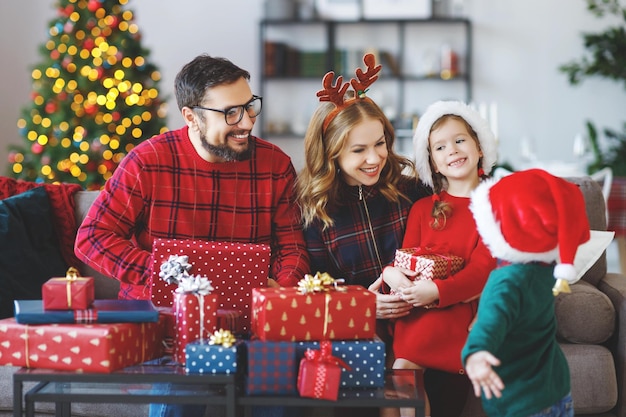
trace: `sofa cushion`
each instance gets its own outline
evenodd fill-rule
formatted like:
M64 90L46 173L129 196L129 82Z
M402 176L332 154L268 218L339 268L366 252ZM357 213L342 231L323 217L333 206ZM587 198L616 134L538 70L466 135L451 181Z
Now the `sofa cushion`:
M57 276L65 276L68 267L59 250L59 241L53 227L50 202L45 187L38 187L0 201L0 318L13 317L13 299L41 299L41 285L50 278Z
M611 353L606 347L598 345L560 343L560 345L566 357L570 370L572 394L576 415L591 414L596 415L610 411L616 405L618 394L617 380L614 361Z
M586 211L591 230L606 230L606 214L604 198L600 184L596 181L586 176L581 177L567 178L572 182L578 185L585 198ZM590 269L586 272L582 279L596 286L605 275L607 271L606 255L603 253Z
M615 309L609 298L594 286L585 281L580 281L571 286L571 293L561 293L555 299L555 310L557 321L557 335L559 339L572 343L582 343L599 344L605 341L613 334L615 323Z

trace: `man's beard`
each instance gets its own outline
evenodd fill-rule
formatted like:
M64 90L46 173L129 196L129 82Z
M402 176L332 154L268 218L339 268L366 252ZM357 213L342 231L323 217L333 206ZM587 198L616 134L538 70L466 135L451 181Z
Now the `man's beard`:
M226 144L218 145L213 145L207 142L205 134L200 137L202 146L206 151L215 156L223 159L227 161L240 161L245 160L250 158L251 154L250 146L250 142L248 142L248 147L242 151L237 151L233 149Z

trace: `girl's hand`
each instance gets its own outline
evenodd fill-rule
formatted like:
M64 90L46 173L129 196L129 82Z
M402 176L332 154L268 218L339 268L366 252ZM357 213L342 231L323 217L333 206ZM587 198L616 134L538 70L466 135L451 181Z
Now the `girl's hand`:
M492 366L500 366L500 361L488 351L478 351L467 357L465 365L466 372L473 385L474 393L476 397L480 397L482 391L487 399L494 397L501 398L501 392L505 387L499 376L492 368Z
M402 299L399 294L383 294L379 292L382 284L382 277L379 277L375 282L370 285L368 289L376 294L376 319L393 319L408 315L410 311L413 307Z
M439 295L438 288L432 280L422 279L424 280L418 280L412 283L412 285L401 289L400 294L403 300L415 307L420 307L432 304L439 299Z

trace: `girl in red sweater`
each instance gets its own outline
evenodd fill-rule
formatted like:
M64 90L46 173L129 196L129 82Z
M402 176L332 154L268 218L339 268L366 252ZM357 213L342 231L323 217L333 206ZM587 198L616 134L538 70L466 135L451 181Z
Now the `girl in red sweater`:
M470 193L491 170L496 161L496 140L487 123L477 112L461 102L440 101L431 105L419 121L414 137L416 165L421 181L432 187L435 192L432 198L419 199L411 208L402 247L417 247L429 252L443 255L450 254L464 258L464 268L444 279L419 279L416 272L396 267L386 267L382 278L391 289L414 307L410 314L395 321L393 349L395 358L394 368L425 369L425 385L433 417L460 415L468 394L469 382L463 371L461 352L477 308L477 300L490 272L495 266L495 260L480 239L472 214L469 209Z

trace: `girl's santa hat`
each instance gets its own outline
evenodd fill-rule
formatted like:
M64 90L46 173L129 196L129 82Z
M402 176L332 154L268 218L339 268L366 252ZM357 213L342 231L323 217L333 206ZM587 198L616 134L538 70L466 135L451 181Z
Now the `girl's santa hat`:
M429 138L432 126L440 118L445 115L454 115L459 116L465 120L472 128L477 135L482 153L482 168L486 176L490 173L497 160L497 142L495 136L491 130L487 121L475 110L463 102L457 101L437 101L429 106L424 114L420 118L413 139L416 167L421 181L428 186L433 187L432 174L429 161L430 156L429 149Z
M492 179L484 181L472 192L470 207L475 219L479 233L494 257L514 263L526 263L535 261L548 262L558 262L554 270L554 278L574 282L577 274L573 264L578 246L591 239L584 198L577 185L538 169L531 169L514 173L496 181Z

